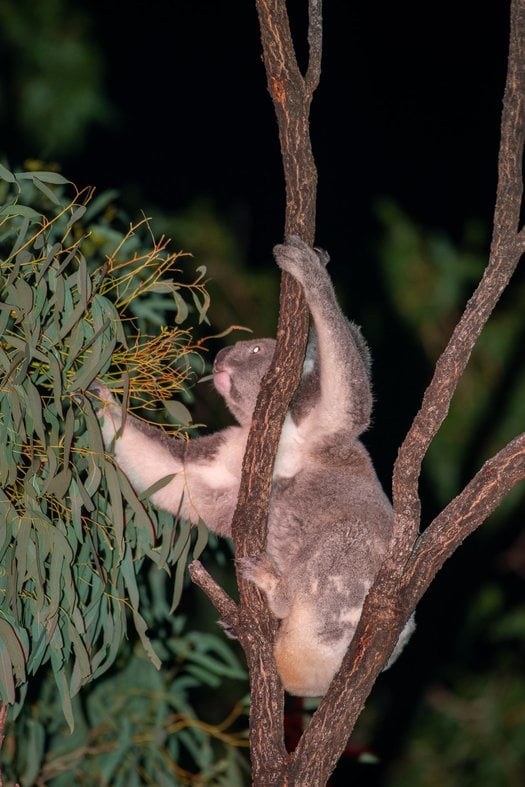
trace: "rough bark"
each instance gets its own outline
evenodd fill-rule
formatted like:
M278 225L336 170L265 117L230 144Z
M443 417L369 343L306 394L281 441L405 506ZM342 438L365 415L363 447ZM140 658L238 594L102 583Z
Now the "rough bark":
M320 68L322 21L320 0L310 0L308 40L310 57L306 75L302 75L297 64L289 24L285 0L256 0L268 87L277 117L286 191L285 234L298 234L311 245L314 239L317 174L311 148L309 130L309 114L312 95L319 80ZM308 333L308 312L301 289L289 274L283 273L281 282L280 313L277 329L277 345L272 365L262 383L243 462L243 478L232 526L235 555L239 557L264 551L266 540L266 519L271 489L273 464L281 429L291 398L299 383ZM251 704L250 731L253 782L266 787L283 783L287 760L283 734L284 705L282 688L273 660L273 643L276 625L259 590L239 577L240 606L223 618L234 630L245 651L250 677ZM206 578L201 567L192 567L192 578L215 600L219 599L224 610L227 605L210 578Z

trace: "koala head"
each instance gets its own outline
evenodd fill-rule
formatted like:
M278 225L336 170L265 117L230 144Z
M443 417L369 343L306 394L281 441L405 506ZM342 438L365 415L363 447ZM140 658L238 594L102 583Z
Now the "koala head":
M217 355L214 362L213 372L214 386L223 397L229 409L242 426L251 420L262 378L269 367L274 353L276 341L272 339L266 338L258 340L240 341L231 347L222 349Z

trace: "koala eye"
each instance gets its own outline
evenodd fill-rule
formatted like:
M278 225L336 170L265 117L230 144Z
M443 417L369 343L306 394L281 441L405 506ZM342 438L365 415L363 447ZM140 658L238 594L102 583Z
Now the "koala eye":
M256 353L260 352L261 347L258 345L257 345L252 348L252 353Z

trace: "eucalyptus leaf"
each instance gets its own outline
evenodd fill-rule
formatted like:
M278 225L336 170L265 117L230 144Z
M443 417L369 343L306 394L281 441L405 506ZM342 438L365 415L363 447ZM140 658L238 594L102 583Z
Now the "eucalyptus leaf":
M12 705L15 701L15 694L14 669L6 643L0 640L0 698L4 704L4 701Z
M163 403L166 410L174 422L183 426L188 426L192 421L192 416L188 409L178 400L168 400Z
M34 176L32 180L35 187L39 189L54 205L60 206L60 200L53 190L48 187L42 180L35 176Z
M64 185L72 182L68 180L63 176L58 173L49 171L35 171L27 172L24 171L15 173L17 180L30 180L34 181L35 179L44 183L48 183L58 185Z
M25 678L25 671L28 654L28 648L27 637L21 629L15 630L15 627L6 620L0 617L0 641L8 652L11 663L14 676L17 682L22 682Z
M0 179L1 179L9 183L16 183L16 178L14 174L10 171L2 164L0 162Z
M208 322L207 313L209 309L210 303L210 298L209 294L205 291L200 295L194 290L192 290L191 293L193 300L195 306L199 315L199 322L201 323L205 321Z
M55 651L51 650L51 662L56 683L60 697L62 711L71 733L75 727L73 712L69 690L69 682L64 663L59 654Z
M87 206L83 205L80 205L73 211L70 217L66 226L66 230L68 230L84 216L87 210Z
M34 784L39 774L40 766L42 760L44 756L44 749L46 736L43 724L37 719L32 718L28 724L29 734L24 741L24 745L27 755L26 761L27 766L20 778L21 785L30 785Z
M193 551L193 560L197 560L200 556L207 545L208 542L209 532L204 522L200 519L197 525L197 539L194 546Z
M180 602L182 592L186 566L191 542L189 535L177 559L173 594L170 611L170 614L172 614Z
M114 537L120 558L123 558L125 549L124 544L124 527L125 523L124 514L124 510L122 502L122 496L116 470L109 462L106 466L106 481L111 501L111 515L113 527Z
M180 324L185 321L188 317L189 313L189 309L187 304L177 290L173 290L173 293L172 293L177 309L175 320L176 324Z
M27 206L19 204L7 205L0 209L0 217L12 217L21 216L31 220L41 220L42 216L40 213Z

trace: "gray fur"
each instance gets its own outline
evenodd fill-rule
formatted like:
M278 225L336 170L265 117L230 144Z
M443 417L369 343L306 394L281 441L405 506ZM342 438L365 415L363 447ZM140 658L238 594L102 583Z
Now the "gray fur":
M330 279L318 254L295 236L273 250L278 265L295 277L303 287L315 328L305 362L303 378L285 421L276 458L269 514L266 553L238 561L243 575L266 593L271 610L281 622L275 645L276 662L285 688L296 695L315 696L325 693L354 634L366 594L374 580L391 540L392 510L359 436L369 425L372 405L368 351L358 328L347 321L338 306ZM214 366L214 383L239 424L216 434L188 441L172 439L128 416L121 431L121 411L105 388L99 385L99 394L105 400L103 430L106 446L113 444L117 461L139 491L173 472L176 476L151 498L156 505L194 521L202 517L210 529L229 536L239 486L243 453L261 379L269 367L276 343L271 339L242 341L218 353Z

